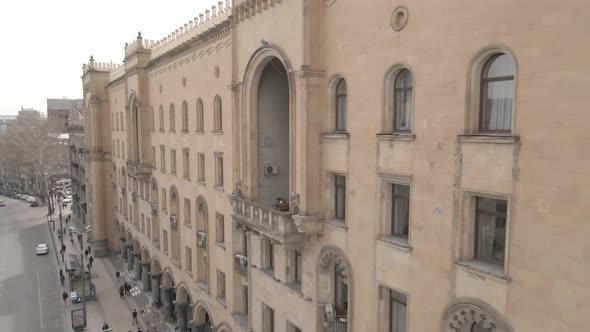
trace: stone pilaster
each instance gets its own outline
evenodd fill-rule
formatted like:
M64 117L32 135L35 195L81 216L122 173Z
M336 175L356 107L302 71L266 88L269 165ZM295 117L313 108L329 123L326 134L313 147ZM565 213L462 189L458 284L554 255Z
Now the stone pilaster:
M188 323L187 316L187 309L188 305L185 303L176 303L175 306L177 318L177 322L178 330L180 332L187 332L188 330L187 321Z
M127 267L128 271L132 271L134 263L134 256L133 251L131 247L128 247L127 250Z
M141 277L142 283L142 288L144 292L149 291L151 288L150 271L150 263L148 262L142 262L142 267L141 271L142 275Z
M152 299L155 304L159 305L161 304L160 295L160 287L161 273L151 273L151 283L152 295Z
M161 292L162 290L162 302L164 309L164 318L166 322L172 322L172 318L173 300L172 298L174 289L172 287L168 288L167 288L162 287Z
M134 253L134 276L135 280L140 280L141 278L141 262L140 258L141 254L139 253Z

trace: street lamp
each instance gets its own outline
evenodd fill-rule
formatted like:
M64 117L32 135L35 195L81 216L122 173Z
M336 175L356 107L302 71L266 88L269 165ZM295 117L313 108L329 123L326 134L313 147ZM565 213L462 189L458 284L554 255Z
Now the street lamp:
M84 328L85 328L87 324L86 305L86 281L84 266L83 236L82 235L87 233L91 231L91 226L86 226L82 232L74 231L72 232L78 235L80 246L81 267L82 287L83 314L83 318ZM89 271L89 279L88 277L89 286L91 286L90 271Z

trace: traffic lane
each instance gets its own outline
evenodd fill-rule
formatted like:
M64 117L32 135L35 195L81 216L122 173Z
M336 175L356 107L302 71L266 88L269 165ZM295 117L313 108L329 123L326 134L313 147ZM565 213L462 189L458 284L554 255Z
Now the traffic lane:
M0 208L0 254L0 325L3 331L39 331L56 332L65 330L64 318L65 313L59 283L58 271L49 232L45 219L46 210L42 208L31 208L23 201L3 199L7 202L7 206ZM37 256L34 249L37 243L48 243L50 248L49 255Z

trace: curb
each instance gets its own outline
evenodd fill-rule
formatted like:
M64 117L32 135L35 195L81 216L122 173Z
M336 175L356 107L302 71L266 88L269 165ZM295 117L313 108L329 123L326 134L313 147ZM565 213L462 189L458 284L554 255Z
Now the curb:
M59 255L56 249L56 246L53 232L51 228L50 222L47 222L48 228L51 235L51 238L54 250L55 255L57 262L58 267L60 266Z

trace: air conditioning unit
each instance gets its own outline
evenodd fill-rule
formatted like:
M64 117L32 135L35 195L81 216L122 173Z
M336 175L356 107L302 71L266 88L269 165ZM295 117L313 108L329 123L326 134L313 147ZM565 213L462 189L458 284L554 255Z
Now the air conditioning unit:
M206 233L204 232L199 231L198 233L197 231L197 246L202 247L206 247Z
M157 207L155 203L150 203L151 210L151 214L154 215L156 215L157 211Z
M240 254L236 254L235 256L236 262L242 268L247 268L248 260L249 259L245 256Z
M266 164L264 164L263 169L264 167L263 171L264 175L276 175L278 170L276 165L268 163Z
M177 217L175 216L171 216L170 219L170 224L171 228L176 230L177 228L178 223L177 222Z

